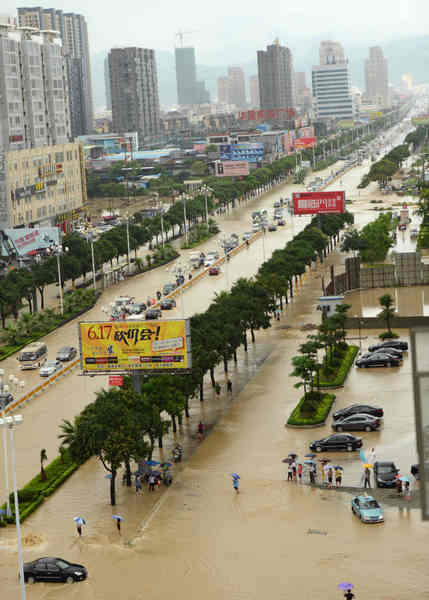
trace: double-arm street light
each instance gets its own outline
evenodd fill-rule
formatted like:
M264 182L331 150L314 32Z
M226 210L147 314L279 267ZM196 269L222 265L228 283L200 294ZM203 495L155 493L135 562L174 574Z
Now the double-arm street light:
M15 517L17 536L18 558L19 573L21 596L21 600L25 600L26 598L23 564L23 559L21 535L18 497L17 488L16 467L14 445L14 430L16 426L22 424L23 420L22 415L15 415L6 417L0 418L0 428L5 432L7 428L9 432L10 450L13 486L15 513Z
M61 268L60 261L60 257L64 252L68 252L70 250L67 246L63 248L60 244L56 246L52 246L48 249L50 254L56 256L57 260L58 279L59 285L60 310L61 315L63 315L64 311L63 291L62 287Z
M208 195L213 193L213 189L206 185L204 185L199 189L204 193L205 203L205 209L206 221L207 227L209 222L208 203Z

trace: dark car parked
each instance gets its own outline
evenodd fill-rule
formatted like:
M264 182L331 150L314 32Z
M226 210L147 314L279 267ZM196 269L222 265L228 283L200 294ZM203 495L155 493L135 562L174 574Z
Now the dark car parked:
M73 583L77 581L81 581L86 579L88 575L87 570L83 565L71 563L60 558L52 557L45 557L28 563L24 563L24 581L31 584L37 581Z
M0 394L0 410L3 406L5 407L14 401L14 399L13 395L9 392L3 392L1 393Z
M156 320L161 318L162 316L162 311L156 308L152 308L148 310L147 310L145 315L145 319L148 320Z
M168 283L164 285L163 290L163 295L165 296L169 294L176 289L176 285L173 283Z
M374 464L374 477L377 487L395 487L396 483L396 476L399 472L394 463L392 462L382 462L376 461Z
M334 419L341 419L345 418L354 414L362 414L371 415L377 417L384 417L384 412L383 408L366 405L353 404L348 407L339 410L334 413L333 416Z
M379 344L373 345L368 348L369 351L372 352L381 348L396 348L403 351L407 351L408 349L408 343L404 341L398 340L390 340Z
M341 419L335 420L332 424L332 428L336 431L359 431L357 430L374 431L380 427L380 420L376 417L370 415L362 414L355 414Z
M362 447L362 439L349 434L334 434L322 439L312 442L309 447L313 451L319 452L326 451L336 451L343 450L352 451Z
M68 346L65 346L60 349L57 354L56 359L57 360L62 362L66 362L71 360L75 358L77 356L77 352L76 348Z
M356 366L360 368L377 367L396 366L400 366L400 360L397 358L391 355L383 353L374 352L364 357L362 357L356 360Z
M176 302L174 299L170 298L171 299L166 299L162 300L160 304L160 308L163 310L170 310L176 307Z
M403 351L399 349L391 347L384 347L373 351L372 353L385 353L394 356L402 361L403 357Z

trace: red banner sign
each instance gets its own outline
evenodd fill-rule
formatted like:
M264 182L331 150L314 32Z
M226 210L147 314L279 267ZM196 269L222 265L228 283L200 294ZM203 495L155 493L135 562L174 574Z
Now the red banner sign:
M121 375L110 375L108 379L108 382L110 386L117 386L119 387L123 385L123 376Z
M305 192L293 193L294 214L312 214L335 213L344 213L345 207L345 191L328 191L326 192Z
M277 108L279 109L260 110L240 111L238 114L238 120L262 121L266 120L275 119L286 119L288 120L293 118L295 113L294 108Z
M300 137L302 138L298 138L294 139L293 143L295 148L301 148L299 149L306 148L310 148L314 146L316 142L316 138L314 137Z

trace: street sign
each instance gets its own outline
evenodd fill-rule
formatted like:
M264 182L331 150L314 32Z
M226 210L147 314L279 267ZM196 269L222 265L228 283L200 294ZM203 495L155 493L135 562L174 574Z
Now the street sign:
M123 385L123 376L121 375L110 375L108 379L108 382L110 386L119 386L119 387Z

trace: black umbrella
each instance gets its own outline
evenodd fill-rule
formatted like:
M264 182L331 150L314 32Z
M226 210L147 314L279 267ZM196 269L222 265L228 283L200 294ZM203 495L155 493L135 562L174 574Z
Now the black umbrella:
M288 457L293 458L297 458L298 455L295 453L289 453Z

